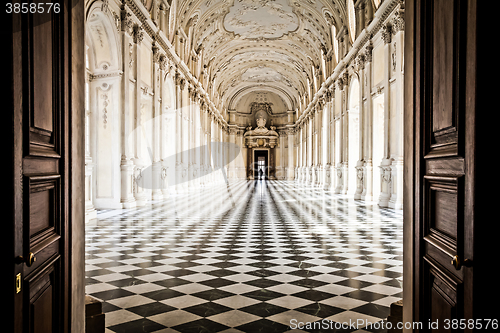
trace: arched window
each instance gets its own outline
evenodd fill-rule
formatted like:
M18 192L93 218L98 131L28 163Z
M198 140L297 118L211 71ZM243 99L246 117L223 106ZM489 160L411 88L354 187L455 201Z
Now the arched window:
M349 33L351 40L352 44L353 43L356 37L356 21L355 14L354 1L352 0L348 0L347 5L348 15Z
M337 64L339 60L338 51L338 46L337 33L335 25L333 25L331 26L332 34L332 42L334 54Z

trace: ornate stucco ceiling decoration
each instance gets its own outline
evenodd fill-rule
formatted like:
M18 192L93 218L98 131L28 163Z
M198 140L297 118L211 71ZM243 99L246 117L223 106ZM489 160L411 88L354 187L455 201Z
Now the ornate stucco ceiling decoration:
M261 65L256 67L252 67L246 70L241 76L241 81L258 82L278 82L283 80L283 76L275 70L271 68Z
M224 25L227 31L231 31L245 38L278 38L289 32L296 30L298 27L298 17L292 12L292 8L288 5L287 1L265 0L237 0L230 9L229 13L225 16Z
M203 50L202 59L204 74L208 81L208 91L216 96L222 110L237 106L233 101L240 100L243 95L261 91L268 91L278 96L290 110L295 110L312 83L313 77L321 68L321 62L328 50L332 49L332 24L342 24L345 20L345 1L334 2L326 0L189 0L178 2L179 24L185 33L194 32L191 40L194 50Z

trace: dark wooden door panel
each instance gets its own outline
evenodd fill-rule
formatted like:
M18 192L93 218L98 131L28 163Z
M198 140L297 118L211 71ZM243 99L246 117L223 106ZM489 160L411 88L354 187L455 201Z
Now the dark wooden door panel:
M433 49L432 56L432 81L433 103L432 131L435 136L439 136L440 133L451 130L456 126L453 107L453 91L454 86L453 82L454 46L454 16L455 0L441 0L432 2L433 9L432 26Z
M459 134L463 124L460 124L461 107L463 109L463 90L464 84L459 79L464 66L461 54L464 46L465 30L461 17L464 13L465 6L462 1L454 0L444 0L440 1L425 1L424 8L423 22L424 31L422 45L424 51L423 64L425 73L423 97L425 102L426 157L431 158L435 156L459 156Z
M66 253L68 247L67 230L68 192L64 188L67 184L69 165L67 120L69 116L68 106L69 77L67 53L69 24L67 3L61 3L60 13L44 14L24 14L14 18L20 21L21 48L13 51L20 58L19 65L12 70L23 79L14 83L20 87L22 104L22 121L16 123L14 131L22 132L22 144L17 144L15 149L21 151L15 155L20 156L21 176L20 186L14 190L23 194L15 203L22 208L20 218L16 218L14 229L20 231L14 240L16 273L22 276L21 289L15 299L15 308L23 311L16 311L16 331L48 333L67 331L68 314L69 304L65 304L68 298L68 275Z
M29 332L57 332L61 331L60 325L58 308L60 303L57 285L60 284L60 277L58 276L59 268L59 257L55 257L41 269L36 270L26 278L26 285L29 289L29 293L26 293L26 298L25 302L27 305L29 321L26 320L27 325L29 323Z
M415 319L425 324L437 321L443 325L445 319L463 318L466 308L471 305L465 301L469 291L464 288L466 278L471 284L472 274L467 275L464 270L469 268L459 264L464 262L467 242L465 235L470 233L470 222L466 221L464 204L467 200L466 188L470 180L466 173L465 162L473 159L472 152L466 149L465 134L466 127L474 124L465 122L467 112L465 100L466 82L465 68L467 59L463 53L467 40L467 26L466 22L467 2L460 0L416 0L415 22L418 29L415 41L415 61L419 63L415 82L416 100L417 133L415 147L419 147L414 156L419 172L415 177L415 193L421 205L415 207L415 259L416 265L415 288L416 292ZM442 325L438 331L446 331Z
M424 302L425 306L423 310L426 319L433 323L438 323L437 327L432 332L451 332L451 329L447 329L445 319L451 320L459 318L463 316L458 306L463 306L464 302L463 294L461 291L463 286L459 279L450 276L447 272L442 270L439 265L432 262L432 260L426 259L424 266L424 287L426 291L424 298Z
M25 72L25 91L29 96L29 103L27 113L27 119L29 119L29 138L25 141L29 142L29 150L28 155L37 156L60 157L61 129L61 118L63 105L63 94L61 77L63 73L62 68L64 64L63 57L62 44L64 31L62 26L64 16L55 13L49 14L29 15L25 20L27 26L23 48L24 54L24 68L29 70Z
M32 76L37 79L33 81L33 117L32 128L46 133L48 139L53 131L53 117L52 113L53 107L53 60L55 60L53 56L53 51L57 52L57 49L53 50L54 43L52 42L53 32L53 21L48 18L49 14L42 14L32 16L33 25L31 33L32 45L32 57L33 67Z

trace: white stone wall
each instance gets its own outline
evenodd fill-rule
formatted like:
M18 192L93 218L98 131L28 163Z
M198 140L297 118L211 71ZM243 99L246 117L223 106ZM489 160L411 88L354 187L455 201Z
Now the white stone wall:
M404 22L402 18L403 5L394 1L387 1L385 7L381 6L371 21L360 31L356 40L351 45L347 38L340 38L339 42L342 46L338 64L327 79L298 113L298 119L295 125L298 148L296 167L298 171L294 179L307 184L366 201L373 201L382 207L402 209L403 137L403 72ZM317 170L321 170L321 176L317 176ZM322 135L318 137L318 130L322 131Z
M230 155L221 144L230 139L224 134L228 129L228 124L203 88L201 67L191 60L188 65L179 49L181 40L175 33L171 34L165 19L173 14L164 9L154 21L144 16L139 4L132 2L122 7L121 1L94 1L89 4L86 25L87 66L86 145L86 201L87 219L95 218L95 209L128 208L143 205L152 200L160 200L176 193L181 193L193 187L206 186L223 181L227 170L221 171ZM242 158L236 158L234 164L237 171L244 167Z

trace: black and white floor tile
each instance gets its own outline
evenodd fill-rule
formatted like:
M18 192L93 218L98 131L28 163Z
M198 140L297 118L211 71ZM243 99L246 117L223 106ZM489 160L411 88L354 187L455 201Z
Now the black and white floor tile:
M217 332L231 333L244 332L341 332L379 332L382 321L388 316L390 304L402 298L402 214L397 212L293 182L281 181L233 181L230 185L197 190L136 209L99 211L98 219L86 225L86 293L103 301L107 332L160 332L164 333ZM362 327L360 320L378 325ZM320 322L311 330L304 324ZM348 328L347 323L357 323Z

